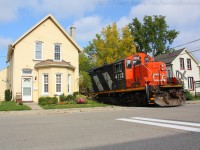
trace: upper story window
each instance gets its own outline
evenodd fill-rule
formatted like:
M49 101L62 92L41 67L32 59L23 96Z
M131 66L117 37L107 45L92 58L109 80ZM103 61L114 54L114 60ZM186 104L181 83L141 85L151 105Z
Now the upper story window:
M54 47L54 60L57 61L61 61L61 44L55 44Z
M38 60L42 60L42 56L43 58L42 53L42 44L44 43L37 41L35 44L35 58L33 59Z
M184 64L184 58L180 58L180 70L184 70L185 69Z
M188 70L192 70L191 63L191 59L187 59L187 68Z

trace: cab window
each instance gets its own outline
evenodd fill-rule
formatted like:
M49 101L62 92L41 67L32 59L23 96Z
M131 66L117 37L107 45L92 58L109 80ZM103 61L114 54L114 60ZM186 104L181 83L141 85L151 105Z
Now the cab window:
M115 64L114 70L116 72L114 73L122 72L122 64L121 63Z
M145 62L149 62L150 60L150 58L149 57L145 57L144 60Z
M130 59L126 60L126 68L132 68L132 64Z

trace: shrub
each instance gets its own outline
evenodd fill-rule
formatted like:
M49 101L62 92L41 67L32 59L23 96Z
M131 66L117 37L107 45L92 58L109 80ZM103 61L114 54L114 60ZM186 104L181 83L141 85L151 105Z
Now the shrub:
M19 102L18 105L23 105L23 102Z
M5 101L11 101L12 97L12 91L10 89L6 89L8 90L5 90Z
M83 104L87 103L87 101L86 96L81 95L77 95L76 98L76 103L79 104Z
M41 97L38 99L38 103L41 105L45 105L58 104L58 98L56 97Z
M52 97L53 104L58 104L58 98L56 97Z
M64 92L63 94L59 96L59 98L60 102L64 102L66 99L65 94L64 96Z
M73 96L75 99L78 94L79 96L79 92L73 92Z
M68 95L66 98L67 101L74 100L76 98L72 95Z
M194 97L187 89L186 91L186 100L193 100L194 98Z

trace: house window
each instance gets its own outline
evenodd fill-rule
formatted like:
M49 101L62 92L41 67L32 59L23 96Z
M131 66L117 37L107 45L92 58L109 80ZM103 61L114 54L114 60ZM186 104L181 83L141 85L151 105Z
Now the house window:
M48 74L44 74L43 77L43 94L48 94L48 86L49 88L48 83Z
M184 70L185 69L184 64L184 58L180 58L180 70Z
M193 77L188 77L188 90L194 90L194 82Z
M56 74L56 93L59 94L61 93L61 74Z
M42 42L36 42L35 45L35 59L38 60L42 60Z
M192 70L191 63L191 59L187 59L187 68L188 70Z
M61 61L61 45L59 44L55 44L54 47L54 60L59 61Z

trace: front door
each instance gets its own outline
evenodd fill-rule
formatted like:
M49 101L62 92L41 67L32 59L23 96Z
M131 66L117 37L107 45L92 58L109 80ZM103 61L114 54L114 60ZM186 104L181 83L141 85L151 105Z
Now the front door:
M32 101L32 78L30 77L23 77L22 80L22 100L25 101Z

